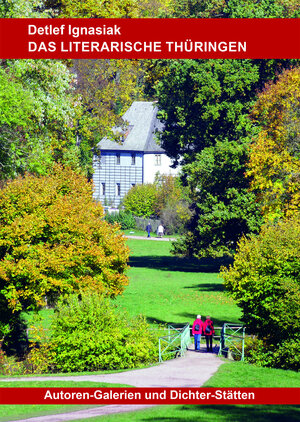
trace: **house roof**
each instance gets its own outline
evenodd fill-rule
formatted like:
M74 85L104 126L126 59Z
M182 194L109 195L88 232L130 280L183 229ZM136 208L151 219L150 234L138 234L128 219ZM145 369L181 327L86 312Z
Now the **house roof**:
M164 149L157 143L156 132L158 131L162 131L163 125L157 118L157 108L153 102L135 101L122 117L122 118L126 124L125 128L114 128L113 132L123 134L123 142L118 142L105 137L97 145L100 150L109 150L136 151L150 153L164 153Z

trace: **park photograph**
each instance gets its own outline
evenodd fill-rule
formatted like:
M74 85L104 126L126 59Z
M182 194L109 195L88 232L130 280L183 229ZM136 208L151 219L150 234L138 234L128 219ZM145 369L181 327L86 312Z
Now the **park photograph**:
M185 389L226 389L229 400L235 389L277 389L283 396L285 389L300 389L300 59L1 59L0 67L0 393L15 387L21 393L34 388L114 390L130 392L140 388L173 388L178 398ZM85 0L1 0L0 19L44 18L49 19L84 18L230 19L273 18L299 19L300 0L235 1L182 0ZM54 397L52 404L0 404L0 422L119 421L187 422L298 421L300 417L300 399L290 404L224 404L184 402L163 405L126 403L114 404L57 404Z

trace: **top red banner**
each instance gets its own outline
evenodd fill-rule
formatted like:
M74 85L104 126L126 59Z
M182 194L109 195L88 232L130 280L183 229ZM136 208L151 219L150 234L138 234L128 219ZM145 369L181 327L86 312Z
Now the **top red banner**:
M270 59L280 58L285 59L300 58L300 19L269 19L264 19L0 19L0 58L5 59L30 58L35 59L45 58L58 59L70 58L85 59L152 59L156 58L199 59Z

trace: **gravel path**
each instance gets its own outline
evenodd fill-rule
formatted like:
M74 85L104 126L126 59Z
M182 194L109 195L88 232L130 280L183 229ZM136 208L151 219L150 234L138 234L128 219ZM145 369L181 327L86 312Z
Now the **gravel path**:
M211 377L217 370L223 361L214 354L209 353L205 353L204 349L199 352L189 349L183 357L171 360L150 368L129 371L111 374L53 377L38 377L1 379L1 381L44 381L48 380L73 381L87 381L102 382L124 384L140 387L199 387ZM153 407L150 405L108 405L105 406L82 410L74 412L61 414L37 417L17 421L19 422L55 422L75 420L116 413L133 411Z

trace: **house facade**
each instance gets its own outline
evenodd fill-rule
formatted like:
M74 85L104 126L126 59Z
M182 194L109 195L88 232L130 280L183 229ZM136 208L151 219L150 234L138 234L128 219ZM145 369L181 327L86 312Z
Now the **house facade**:
M153 102L138 101L133 103L127 112L123 115L124 127L113 129L119 138L119 142L106 138L102 139L96 147L100 150L100 154L94 156L93 166L94 170L93 180L94 184L94 198L98 201L107 206L118 207L126 194L132 187L138 184L149 183L153 183L157 173L162 174L169 174L173 175L177 174L178 170L171 168L172 162L165 152L157 142L157 132L164 130L161 123L157 118L157 108Z

